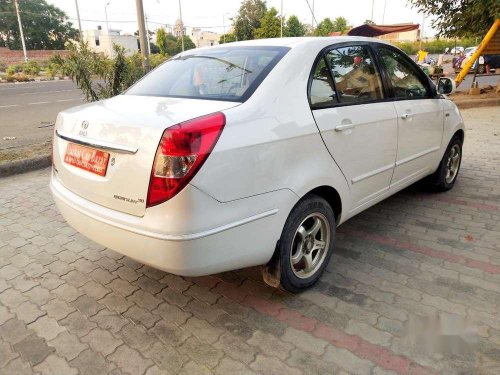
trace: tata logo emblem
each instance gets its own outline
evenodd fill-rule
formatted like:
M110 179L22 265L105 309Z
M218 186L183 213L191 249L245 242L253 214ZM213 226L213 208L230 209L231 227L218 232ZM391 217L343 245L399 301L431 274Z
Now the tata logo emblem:
M86 121L82 121L81 126L82 129L80 130L78 134L81 136L87 136L87 129L89 125L89 122L85 120Z

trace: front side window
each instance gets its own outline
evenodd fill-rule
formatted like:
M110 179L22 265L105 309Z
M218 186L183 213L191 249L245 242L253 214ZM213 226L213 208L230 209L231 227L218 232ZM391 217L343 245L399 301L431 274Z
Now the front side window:
M338 97L340 103L355 103L379 100L383 99L383 93L382 82L373 60L369 49L365 46L346 46L348 47L337 48L328 52L325 57L331 69Z
M336 97L335 90L332 77L323 57L318 62L313 74L310 90L310 97L311 105L316 108L325 107L332 105L336 103Z
M238 101L244 101L251 95L262 81L289 49L285 47L225 47L211 49L207 51L193 51L193 53L172 58L147 75L128 90L125 94L134 95L169 97L183 97L187 98Z
M402 99L408 99L423 98L428 96L428 89L422 78L422 75L418 73L418 68L410 62L398 51L388 48L379 46L377 49L394 92L394 97Z

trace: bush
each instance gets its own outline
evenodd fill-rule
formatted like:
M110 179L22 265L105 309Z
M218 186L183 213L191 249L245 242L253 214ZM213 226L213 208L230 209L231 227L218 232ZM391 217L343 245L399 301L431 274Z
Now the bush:
M140 55L136 54L126 58L124 48L116 45L113 46L115 54L113 59L108 58L101 54L93 52L89 47L87 43L83 42L76 46L70 46L70 56L63 58L56 56L53 62L61 66L63 73L71 77L71 78L84 93L87 101L94 101L118 95L129 87L143 75L142 62ZM97 82L93 81L97 78Z
M59 64L52 62L51 62L46 66L45 71L49 77L53 78L59 74L60 73L61 73L62 68Z
M152 68L155 68L162 63L168 59L169 57L168 55L156 54L151 54L150 57L150 63Z
M11 65L6 68L6 74L9 76L11 76L22 71L22 66L18 64L13 64L15 65Z
M22 70L24 74L35 76L40 72L40 67L37 62L33 60L29 60L22 65Z
M393 44L400 48L406 53L410 55L416 54L421 47L430 53L435 54L443 54L446 48L452 49L455 45L455 40L447 39L436 39L431 41L423 41L421 44L420 41L408 42L393 42ZM464 38L456 41L456 46L461 46L465 48L477 45L476 40L469 38Z

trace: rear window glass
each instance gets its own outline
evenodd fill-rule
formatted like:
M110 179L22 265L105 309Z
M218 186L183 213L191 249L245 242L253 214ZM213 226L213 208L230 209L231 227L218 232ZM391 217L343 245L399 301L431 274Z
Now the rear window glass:
M178 97L232 101L245 101L255 90L271 70L290 48L284 47L242 47L216 48L200 51L195 50L189 54L172 58L148 74L129 89L125 94L134 95L170 97Z

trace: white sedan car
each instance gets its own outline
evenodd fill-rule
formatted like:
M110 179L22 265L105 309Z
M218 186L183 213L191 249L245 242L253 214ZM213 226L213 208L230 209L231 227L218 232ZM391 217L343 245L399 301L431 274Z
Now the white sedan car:
M424 177L435 190L448 190L454 185L460 166L464 136L464 125L457 107L443 95L452 91L453 85L449 79L441 79L438 90L417 65L399 49L375 39L352 37L292 38L250 41L187 51L168 60L120 96L60 112L55 126L53 169L50 186L60 212L75 229L100 244L146 264L178 275L198 276L262 264L266 282L293 292L309 287L320 278L334 250L336 227L355 215Z

